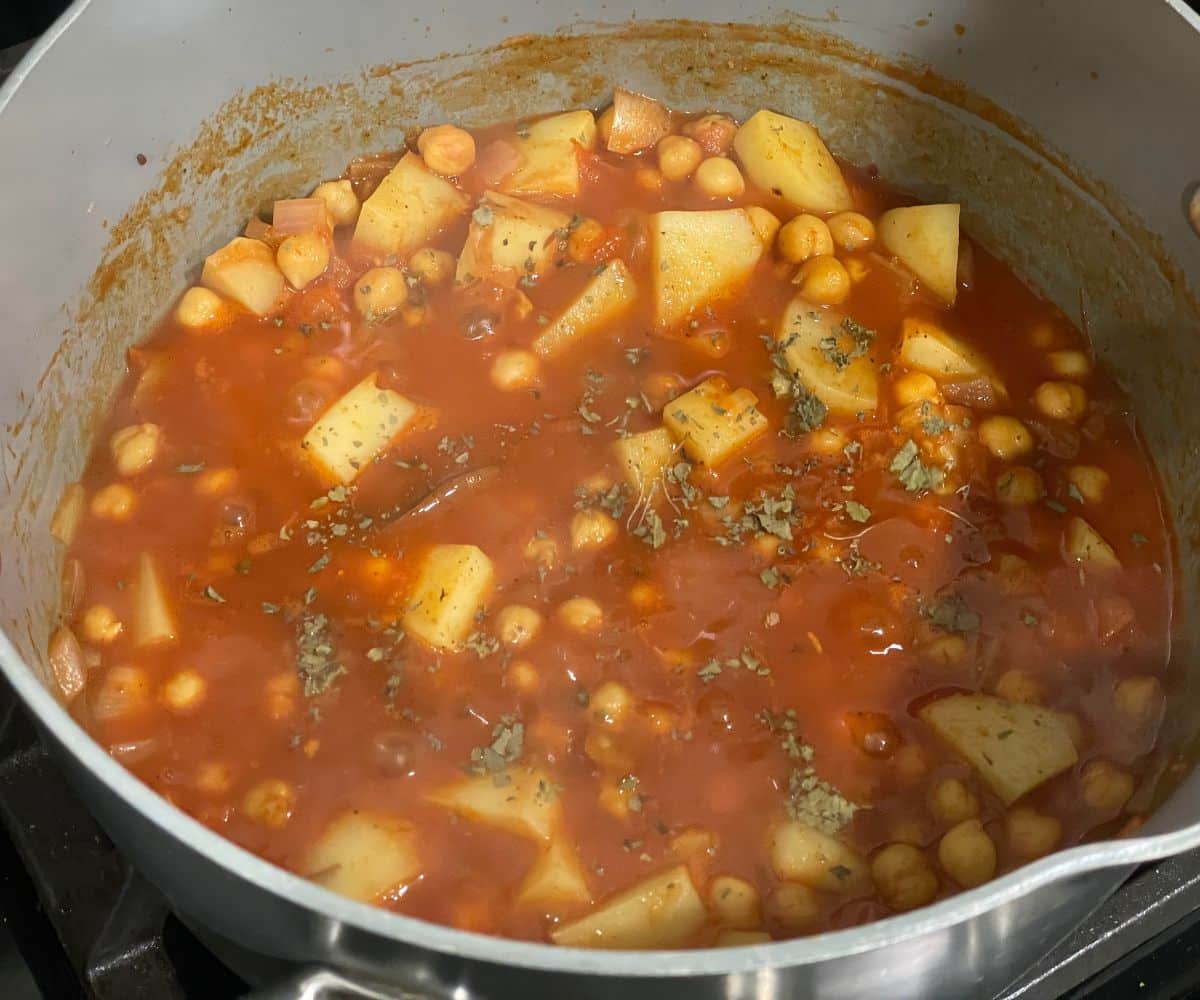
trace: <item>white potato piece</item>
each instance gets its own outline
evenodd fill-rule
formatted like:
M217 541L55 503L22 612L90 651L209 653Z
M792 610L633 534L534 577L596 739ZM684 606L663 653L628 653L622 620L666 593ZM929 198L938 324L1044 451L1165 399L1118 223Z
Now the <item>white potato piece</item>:
M902 323L901 362L909 368L929 374L936 379L962 381L990 375L993 365L978 351L931 321L915 317L906 317Z
M472 776L434 790L427 797L429 801L477 822L549 844L561 827L562 809L552 782L546 773L537 769L515 766L497 774L485 774Z
M1063 549L1067 559L1086 564L1089 568L1106 569L1119 569L1122 564L1112 547L1086 520L1078 517L1071 517L1064 530Z
M305 856L304 871L307 877L328 889L364 902L372 902L411 881L420 874L416 831L411 824L397 818L363 811L344 814L330 824Z
M693 389L668 403L663 412L663 424L693 461L710 467L718 465L765 433L768 428L768 421L756 408L757 396L747 388L732 389L722 376L712 376Z
M748 278L764 253L764 244L747 210L738 208L712 211L672 211L657 213L651 217L652 271L654 282L655 322L664 331L678 326L703 307L733 296Z
M377 386L377 373L371 373L330 406L304 436L301 446L319 470L345 484L353 482L365 466L386 450L396 438L414 423L421 411L418 406L399 393Z
M960 206L956 204L936 204L895 208L882 214L876 224L877 236L883 247L914 273L921 282L946 303L953 304L957 293Z
M707 922L707 913L685 865L679 865L650 877L611 898L585 917L567 924L551 932L552 941L561 946L615 949L668 949L687 945Z
M748 177L758 186L777 193L798 210L827 214L853 209L853 201L840 169L813 125L767 110L760 110L740 127L734 139L733 147Z
M136 587L133 632L135 643L140 647L174 640L177 634L175 620L170 603L150 553L142 553L139 559Z
M981 777L1007 806L1042 783L1074 765L1078 758L1068 725L1060 713L1035 705L1008 701L998 697L970 694L953 694L930 703L920 710L919 716L975 768Z
M562 314L558 317L533 341L532 350L542 357L549 357L577 344L589 335L615 321L631 307L636 297L636 287L631 273L623 261L616 259L604 264Z
M406 628L412 635L435 649L450 650L458 648L474 629L477 612L485 603L493 588L495 577L494 564L481 549L473 545L434 545L425 555L419 574L408 596L403 621Z
M661 427L616 440L612 446L624 470L626 479L636 496L646 495L661 481L664 469L675 458L678 447L669 432Z
M483 195L475 211L457 264L456 279L461 284L477 278L485 278L503 287L514 287L521 278L535 279L551 265L556 254L561 235L566 233L571 222L571 216L555 209L531 203L500 193L489 191Z
M277 265L274 252L263 241L237 236L227 244L207 257L202 270L201 284L261 316L267 314L275 307L284 291L285 283L284 275Z
M580 186L578 151L593 149L596 139L596 125L592 111L582 110L555 115L530 124L525 132L511 141L521 159L521 164L500 183L506 193L521 195L549 195L573 198L578 195Z
M361 207L353 238L355 247L378 256L399 255L406 258L466 211L470 200L449 182L428 169L416 153L408 152L392 169Z
M593 898L587 882L586 874L573 848L561 838L555 838L529 869L517 892L517 902L524 904L553 907L591 903Z
M878 404L878 378L874 364L843 325L845 318L841 313L816 306L799 296L790 303L784 314L777 339L789 368L801 378L810 391L820 399L831 413L848 416L873 413Z
M801 821L793 820L778 825L773 829L769 849L772 867L780 878L801 883L812 888L844 895L854 895L870 888L869 870L866 861L856 852L836 838L824 833Z
M630 154L653 146L670 131L670 112L661 102L635 92L615 87L612 108L613 112L611 128L607 142L607 150L619 154Z

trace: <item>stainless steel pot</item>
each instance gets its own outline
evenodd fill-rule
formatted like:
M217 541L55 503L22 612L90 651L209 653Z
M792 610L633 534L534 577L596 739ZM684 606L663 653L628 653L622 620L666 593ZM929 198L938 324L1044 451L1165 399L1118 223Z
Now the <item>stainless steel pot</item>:
M0 93L0 301L3 311L0 417L5 425L0 523L9 535L0 561L0 662L77 787L120 846L193 922L264 953L436 994L518 988L530 996L827 997L990 996L1069 929L1138 863L1200 844L1200 773L1183 780L1136 838L1076 847L926 909L861 928L772 945L700 952L596 953L505 941L437 927L339 898L235 847L168 805L116 764L73 723L45 684L44 643L56 615L58 555L45 529L60 488L79 471L91 424L122 371L122 355L208 251L263 199L294 192L340 168L353 152L399 146L405 126L450 117L475 122L602 100L615 79L683 106L749 110L763 103L816 121L834 149L917 191L951 190L964 201L968 227L1089 328L1100 353L1134 395L1146 439L1160 465L1179 535L1180 616L1171 746L1185 747L1199 729L1200 525L1199 309L1200 242L1186 225L1185 190L1200 177L1200 21L1176 0L906 1L803 4L811 17L744 0L733 8L707 0L663 0L648 10L617 0L588 11L600 24L538 0L489 5L447 0L435 7L394 2L264 4L241 0L79 0L33 51Z

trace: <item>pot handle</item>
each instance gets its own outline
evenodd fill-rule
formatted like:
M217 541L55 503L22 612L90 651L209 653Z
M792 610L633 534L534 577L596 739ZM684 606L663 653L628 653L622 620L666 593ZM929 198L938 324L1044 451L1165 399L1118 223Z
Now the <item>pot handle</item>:
M440 996L424 992L418 993L388 985L350 978L341 973L321 967L300 968L293 974L270 985L252 991L244 995L243 1000L443 1000Z

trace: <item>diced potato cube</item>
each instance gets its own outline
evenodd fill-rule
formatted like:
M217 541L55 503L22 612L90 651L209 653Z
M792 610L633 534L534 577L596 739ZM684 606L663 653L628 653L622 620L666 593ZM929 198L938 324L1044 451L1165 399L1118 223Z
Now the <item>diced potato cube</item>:
M744 388L733 390L722 376L714 376L668 403L663 412L663 423L692 461L711 467L718 465L737 451L749 445L768 429L767 419L756 409L757 395Z
M619 259L608 262L588 283L562 314L533 341L533 350L541 356L548 357L578 343L588 335L615 321L632 305L636 295L636 286L626 265Z
M372 902L409 882L420 874L416 831L411 824L393 817L358 811L344 815L332 822L308 852L304 865L304 872L308 878L331 890L364 902Z
M573 198L578 195L580 187L578 151L593 149L596 138L596 126L592 111L582 110L555 115L531 124L523 135L519 135L512 141L521 159L520 165L500 183L504 191L511 194L552 195Z
M201 274L201 283L210 289L238 303L260 316L271 312L284 292L285 278L276 263L274 251L262 241L237 236L225 246L207 257Z
M836 838L820 831L804 822L793 820L781 824L772 831L770 850L772 867L780 878L801 883L815 889L846 895L857 894L870 887L869 869L865 860L849 847Z
M674 459L678 447L668 431L661 427L620 439L613 443L613 447L624 469L627 482L638 497L649 495L656 484L661 484L664 469Z
M1067 723L1059 713L1036 705L1013 702L991 696L967 694L953 694L930 703L920 710L919 716L973 766L992 790L1008 805L1045 781L1076 764L1077 756Z
M176 626L168 597L149 553L142 553L139 559L136 589L133 633L136 645L145 646L172 640L176 637Z
M906 317L902 323L901 362L908 367L928 374L939 379L957 381L987 376L992 370L992 366L982 354L935 323L915 317Z
M552 941L562 946L614 949L664 949L681 947L689 943L708 921L705 907L684 865L678 865L645 880L613 897L585 917L565 925L551 932Z
M372 373L347 392L327 409L304 437L301 446L320 469L343 483L353 482L368 463L387 449L396 438L415 421L420 411L418 406L394 390L377 387L376 374Z
M880 243L941 299L950 304L956 300L959 244L959 204L937 204L897 208L882 213L875 228Z
M421 566L420 572L407 600L404 624L410 633L433 648L448 650L457 648L474 629L476 614L491 593L495 575L493 563L482 550L473 545L437 545L429 550Z
M778 340L789 368L801 377L808 389L822 401L831 413L851 416L873 413L878 401L878 379L875 367L867 353L870 344L859 344L845 327L842 314L816 306L802 298L795 298L785 312L778 336Z
M749 277L764 252L764 245L747 210L738 208L712 211L668 211L652 215L652 255L651 268L654 279L655 321L660 330L676 327L705 306L732 297Z
M429 801L475 821L542 842L550 843L561 825L562 809L552 782L543 771L516 766L498 774L484 774L470 777L435 790L428 795Z
M1092 568L1119 569L1122 565L1114 550L1088 522L1078 517L1072 517L1067 523L1064 533L1063 546L1067 558L1087 565Z
M612 126L607 143L608 151L620 154L630 154L653 146L670 131L670 113L662 103L646 96L618 87L614 89Z
M485 192L474 214L457 264L456 281L462 283L478 278L485 278L499 285L513 288L522 277L536 278L550 266L559 250L560 234L566 234L572 217L557 210L494 192Z
M470 200L446 180L429 170L417 154L409 151L391 170L362 206L354 233L355 247L380 256L395 255L405 257L428 243L430 239L467 210Z
M571 846L560 838L552 841L548 847L529 869L517 892L518 903L554 907L575 904L590 904L593 898L583 868Z
M734 149L749 179L760 187L777 193L798 210L823 214L853 209L853 201L840 169L814 127L806 123L766 110L760 110L740 127L734 139Z

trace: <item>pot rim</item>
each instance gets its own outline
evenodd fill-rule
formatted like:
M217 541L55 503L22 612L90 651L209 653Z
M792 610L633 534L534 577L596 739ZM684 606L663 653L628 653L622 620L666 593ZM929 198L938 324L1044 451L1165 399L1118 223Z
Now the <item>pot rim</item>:
M37 720L72 757L161 832L239 878L312 913L366 932L456 957L557 973L655 978L726 975L813 964L884 948L959 924L1018 899L1053 882L1110 867L1133 866L1200 846L1200 821L1171 832L1082 845L1054 853L982 885L920 909L856 927L766 944L690 950L650 951L607 951L564 947L481 934L447 927L349 899L265 860L215 832L164 799L113 759L76 721L41 682L4 631L0 629L0 669ZM0 89L0 115L28 75L58 39L91 4L92 0L75 0L24 56ZM1200 35L1200 16L1180 0L1162 1Z

